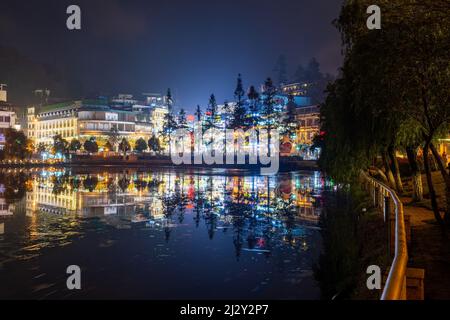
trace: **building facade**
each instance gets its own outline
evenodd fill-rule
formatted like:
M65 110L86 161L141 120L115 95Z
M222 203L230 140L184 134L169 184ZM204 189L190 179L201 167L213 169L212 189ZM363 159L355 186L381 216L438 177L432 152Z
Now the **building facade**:
M305 83L293 83L289 84L283 85L280 87L282 94L296 96L305 96L307 92L307 87L309 86Z
M316 106L301 107L296 109L296 120L298 125L297 138L296 144L305 145L312 145L314 137L320 133L320 107L316 105Z
M17 123L17 117L15 112L12 107L7 101L7 96L6 85L2 84L0 86L0 150L4 149L5 139L5 134L8 129L12 128L20 131L20 127Z
M135 116L133 112L111 109L108 105L94 104L89 102L75 101L65 103L46 106L41 108L33 107L28 108L27 121L27 134L28 138L32 139L36 146L40 144L49 145L53 143L53 136L60 135L65 140L70 141L73 139L84 141L92 137L99 139L103 138L107 139L114 130L119 136L128 137L135 133Z
M61 135L61 137L69 141L79 136L77 111L81 104L82 103L75 102L62 105L62 104L47 106L39 112L36 112L37 108L33 107L28 108L27 119L27 137L33 141L36 147L40 144L48 145L53 143L53 137L57 135Z
M72 101L39 107L29 107L27 111L27 120L26 131L27 137L33 141L35 146L53 144L53 138L57 135L70 142L73 138L83 142L93 137L99 142L99 146L106 142L112 135L116 135L119 139L124 138L128 139L132 145L139 138L149 139L153 135L159 135L163 129L164 123L168 109L164 106L152 106L135 104L129 108L118 107L113 103L111 107L106 100L86 100L82 101Z

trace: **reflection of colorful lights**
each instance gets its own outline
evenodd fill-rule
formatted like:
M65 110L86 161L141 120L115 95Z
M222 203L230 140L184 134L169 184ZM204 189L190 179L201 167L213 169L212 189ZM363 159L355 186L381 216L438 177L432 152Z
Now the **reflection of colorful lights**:
M189 174L185 176L179 173L151 173L113 174L103 173L94 175L98 181L94 190L89 191L83 183L88 175L77 175L77 185L72 185L67 180L72 176L61 170L48 169L40 171L40 181L36 184L30 184L29 189L38 196L42 192L48 199L48 203L61 206L62 212L68 208L61 205L70 200L72 210L80 213L87 214L90 207L113 206L124 206L150 208L144 210L151 216L160 215L164 209L160 196L174 197L183 195L186 200L184 207L188 210L194 210L200 200L204 202L204 208L209 207L211 214L222 219L223 214L229 211L229 204L233 203L239 206L246 205L251 207L251 215L256 221L267 222L275 228L284 228L284 223L281 219L281 214L287 210L295 210L296 214L307 215L314 215L314 196L320 195L320 191L324 181L320 174L316 173L310 177L293 174L276 177L231 177ZM60 183L63 191L60 195L53 194L53 188ZM123 189L117 187L125 176L128 183ZM35 208L39 208L39 202L34 198ZM293 207L283 207L291 202ZM279 189L283 189L281 195L277 193ZM102 211L106 213L113 211ZM116 190L111 194L111 190Z

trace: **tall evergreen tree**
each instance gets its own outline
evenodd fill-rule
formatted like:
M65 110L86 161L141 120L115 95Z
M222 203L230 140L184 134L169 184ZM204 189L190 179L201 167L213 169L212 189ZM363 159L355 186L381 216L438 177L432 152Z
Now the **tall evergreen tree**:
M205 126L205 130L217 127L218 119L218 107L214 93L213 95L212 93L209 99L207 110L207 118Z
M259 114L259 102L260 96L253 85L252 85L249 90L248 94L248 98L250 101L250 108L249 106L250 112L249 121L249 125L256 127L258 123L259 119L258 112Z
M273 70L277 77L278 84L280 85L282 84L286 84L288 80L287 77L287 63L285 55L280 55L277 60L274 70Z
M308 82L307 77L306 69L305 69L303 65L299 65L294 75L294 81L298 83L303 83Z
M218 128L219 115L218 114L218 107L215 96L214 94L211 94L208 104L207 111L207 115L205 123L202 130L206 131L213 128ZM212 134L207 143L208 145L212 146L213 142L214 142L215 138Z
M307 93L309 97L311 97L313 103L318 104L322 103L324 101L326 88L330 79L326 77L321 71L319 62L314 58L312 58L309 63L306 71Z
M197 105L195 114L197 122L199 122L199 124L202 120L202 115L203 117L202 111L200 105Z
M268 132L268 155L271 156L270 144L271 146L271 132L276 126L276 122L278 118L277 110L276 112L275 107L275 95L277 94L277 90L272 81L271 78L267 78L264 85L263 100L263 111L262 113L265 119L265 127Z
M324 77L323 76L320 70L320 65L318 61L313 57L309 62L306 71L306 78L308 81L309 82L316 82L322 79Z
M312 99L312 103L319 104L324 102L325 95L325 91L328 84L333 80L332 76L328 74L324 75L321 71L319 62L313 57L309 62L306 68L302 65L299 65L294 75L294 81L298 83L306 85L304 88L306 95Z
M237 80L237 85L234 94L236 102L235 106L233 110L232 119L230 124L232 129L242 128L245 126L246 118L246 109L244 105L244 99L245 92L243 88L242 78L240 73Z
M174 130L176 130L177 126L177 125L173 111L173 100L170 88L167 90L166 100L168 111L169 112L165 115L165 119L163 129L163 134L166 138L168 140L169 148L169 154L171 154L171 135Z
M178 127L181 128L186 128L187 126L186 112L185 111L183 108L181 108L178 115Z
M285 114L283 118L283 134L288 135L289 137L296 132L297 127L296 114L296 105L294 100L294 96L290 93L288 97L288 102L285 109Z

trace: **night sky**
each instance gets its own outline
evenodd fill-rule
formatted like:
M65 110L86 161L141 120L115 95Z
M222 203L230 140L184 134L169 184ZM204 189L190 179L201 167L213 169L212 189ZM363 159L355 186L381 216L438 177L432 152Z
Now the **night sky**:
M168 87L172 88L177 104L191 110L197 104L206 105L209 95L215 93L219 102L232 98L238 72L242 73L245 87L253 84L259 86L267 76L271 76L278 56L283 53L287 58L290 76L294 73L298 64L305 64L313 57L317 58L324 72L335 74L341 63L340 36L331 23L337 17L342 0L229 0L225 1L207 0L125 0L85 0L42 0L38 1L20 0L2 0L0 11L0 45L16 49L27 58L54 66L73 82L79 85L69 93L86 95L92 93L113 94L120 93L165 92ZM66 27L66 7L71 4L78 4L82 11L82 31L69 31ZM0 81L8 81L9 75L3 75L0 69Z

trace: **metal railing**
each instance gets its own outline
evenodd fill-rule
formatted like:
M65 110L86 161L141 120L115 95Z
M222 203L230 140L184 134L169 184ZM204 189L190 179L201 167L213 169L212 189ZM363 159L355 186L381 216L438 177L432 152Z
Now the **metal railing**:
M391 223L390 214L394 211L395 224L394 237L395 251L394 256L390 270L382 293L381 300L407 300L406 285L406 278L408 257L406 231L404 216L403 205L396 193L393 189L371 177L365 172L361 172L361 177L363 184L372 197L375 206L382 210L389 230ZM389 244L391 239L391 231L388 232Z

